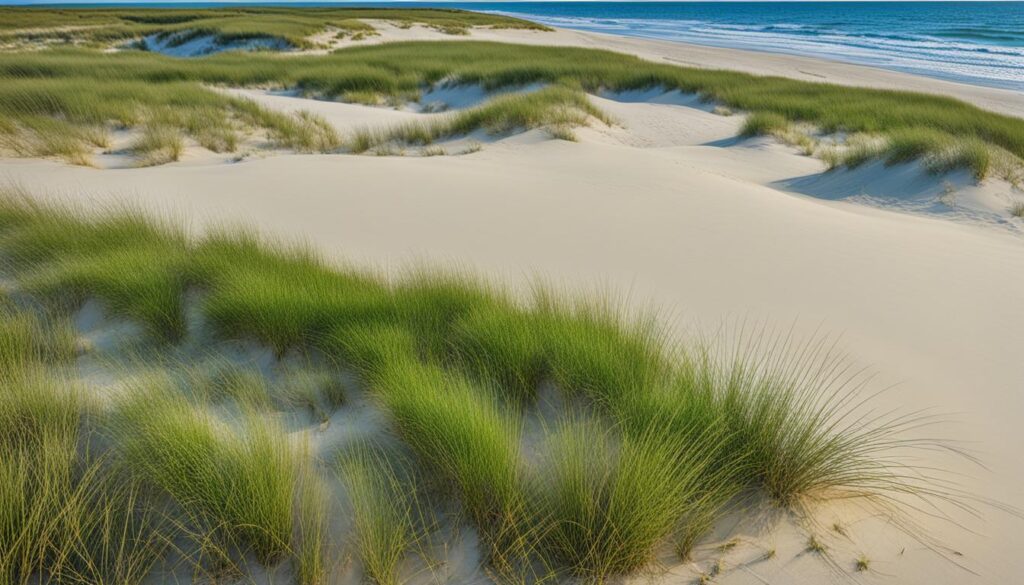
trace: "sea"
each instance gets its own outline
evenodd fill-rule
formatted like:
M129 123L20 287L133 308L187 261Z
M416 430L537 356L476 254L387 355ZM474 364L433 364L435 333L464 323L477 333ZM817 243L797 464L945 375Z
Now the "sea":
M513 15L558 27L722 47L809 56L908 72L966 83L1024 91L1024 1L989 2L925 1L882 2L727 1L707 2L600 2L578 1L490 2L406 2L268 2L263 4L298 6L348 5L355 6L441 6ZM118 2L118 6L161 6L238 5L242 3L174 3ZM33 4L32 0L8 3Z

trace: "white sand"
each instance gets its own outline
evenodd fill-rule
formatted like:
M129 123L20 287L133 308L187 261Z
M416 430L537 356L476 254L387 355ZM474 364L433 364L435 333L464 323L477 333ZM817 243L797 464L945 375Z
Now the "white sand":
M555 46L578 46L606 49L638 56L645 59L691 67L736 70L761 75L773 75L805 80L878 88L918 91L948 95L991 110L1024 117L1024 93L1010 90L982 87L858 65L813 58L689 44L562 29L553 31L473 29L469 36L449 35L421 26L401 29L387 22L367 20L382 34L359 41L343 40L334 42L335 47L417 40L482 40Z
M840 335L853 360L879 373L875 386L899 385L880 399L880 405L948 412L956 422L932 430L963 442L982 458L989 470L953 462L967 490L1024 508L1024 387L1024 240L1015 230L830 200L836 193L896 196L891 190L919 186L913 197L935 200L941 183L911 167L822 175L822 164L768 140L732 141L742 119L712 115L679 95L650 95L593 98L626 127L581 129L579 144L555 141L536 131L492 143L479 153L454 157L363 157L336 155L278 155L232 164L175 164L144 169L100 170L35 160L1 160L0 175L47 196L136 201L148 209L180 212L195 222L246 221L278 234L307 239L338 258L394 267L421 260L454 262L521 284L537 274L571 288L608 289L663 307L679 330L711 330L725 321L768 322L810 336L816 329ZM1024 574L1024 521L987 509L982 520L964 519L970 531L931 521L925 523L953 550L962 570L876 520L861 520L848 527L849 539L821 532L836 552L834 560L847 575L858 552L870 554L875 571L858 581L913 584L1013 583ZM506 31L487 35L607 46L667 59L687 58L702 64L777 72L787 67L821 74L837 82L927 89L1009 111L1024 112L1024 97L1010 93L827 62L562 31L552 34ZM788 524L729 553L720 583L828 583L840 579L820 557L801 553L807 537ZM272 107L316 110L342 130L433 115L249 93ZM1002 186L961 187L986 205L998 200ZM671 567L671 583L693 582L693 567ZM739 566L771 547L779 549L775 560ZM828 509L820 520L827 523L850 510Z

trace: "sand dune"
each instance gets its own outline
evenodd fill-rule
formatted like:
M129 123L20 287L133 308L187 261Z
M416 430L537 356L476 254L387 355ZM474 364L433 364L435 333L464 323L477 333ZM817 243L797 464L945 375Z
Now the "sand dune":
M1024 472L1019 455L1024 443L1018 418L1024 410L1024 248L1020 220L1003 220L994 227L984 210L998 208L1011 189L996 182L978 186L961 174L936 178L913 165L824 173L823 163L767 139L736 140L742 117L717 115L688 95L648 93L595 96L591 99L620 123L609 128L598 123L579 131L580 143L552 140L541 130L501 139L470 155L441 157L268 154L230 165L215 157L147 168L100 170L38 160L0 160L0 178L23 185L41 196L104 203L128 200L154 212L182 214L200 228L221 222L247 222L289 238L305 239L340 260L397 268L418 261L457 263L522 286L536 275L571 288L599 286L669 311L678 330L713 331L724 323L765 323L809 337L821 331L839 335L855 362L878 372L877 386L897 385L881 397L881 403L908 409L935 408L958 422L940 432L969 446L990 468L958 467L965 489L1024 509ZM1024 522L1008 514L986 509L983 520L962 518L969 530L926 522L957 555L949 554L963 569L874 520L859 521L836 546L850 554L869 551L879 570L863 582L939 584L1010 583L1024 573L1020 536ZM572 32L475 31L474 38L602 46L675 62L826 79L837 82L936 91L1007 112L1024 114L1024 98L1017 94L820 61ZM765 562L728 572L722 583L826 583L840 578L821 559L798 554L804 544L798 532L784 526L778 533L756 535L759 542L777 545L788 561ZM315 111L343 132L441 115L311 100L264 92L238 91L274 109ZM946 180L960 196L961 214L940 201ZM900 213L864 204L880 199L903 205ZM416 28L402 31L403 38L435 34ZM693 578L681 571L677 583Z
M402 29L387 22L368 20L381 34L358 41L344 40L334 41L337 47L411 40L487 40L503 42L557 46L579 46L604 49L631 54L650 60L684 66L742 71L760 75L772 75L804 80L868 87L937 93L954 97L994 111L1020 116L1024 115L1024 95L1015 91L977 86L919 76L911 74L807 57L756 52L736 49L703 46L670 41L662 41L564 29L547 32L530 30L474 29L466 36L446 35L436 30L420 26Z

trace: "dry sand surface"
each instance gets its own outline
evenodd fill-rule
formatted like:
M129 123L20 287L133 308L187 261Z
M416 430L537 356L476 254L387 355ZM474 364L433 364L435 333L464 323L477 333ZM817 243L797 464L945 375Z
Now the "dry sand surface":
M760 75L774 75L804 80L870 87L940 93L961 99L993 111L1024 116L1024 93L1002 89L981 87L870 67L812 58L697 45L564 29L548 32L529 30L498 30L474 29L470 35L460 36L447 35L432 29L420 26L402 29L383 21L367 20L382 34L357 41L333 40L337 47L407 40L488 40L502 42L559 46L579 46L611 50L634 55L650 60L683 66L742 71Z
M662 308L680 332L711 331L725 323L764 323L808 337L821 332L838 335L854 362L878 372L876 387L895 386L880 398L880 405L949 413L952 423L932 431L963 442L989 469L955 462L965 489L1024 509L1024 263L1020 220L992 220L984 211L1015 195L1006 184L975 186L964 175L946 177L970 204L962 214L940 213L931 208L944 186L912 165L823 174L823 164L767 139L734 140L742 117L717 115L687 96L654 92L592 98L621 123L615 127L594 126L579 131L579 143L552 140L540 130L492 141L479 152L457 156L265 155L233 163L192 151L183 162L151 168L100 170L38 160L0 160L0 179L18 183L43 196L100 202L129 200L155 212L181 214L200 228L212 222L245 222L286 237L307 239L338 259L394 268L420 261L455 263L520 285L537 276L571 288L609 290ZM848 536L827 535L835 561L850 580L853 561L862 551L873 559L872 571L855 577L857 582L915 584L1014 583L1024 574L1024 520L987 508L982 519L961 517L962 527L926 519L922 521L947 546L946 559L881 522L837 506L823 511L821 522L849 521ZM824 61L571 32L487 31L474 36L508 40L601 46L680 63L830 79L836 82L927 90L956 96L993 109L1024 114L1024 96ZM725 556L727 570L719 583L828 583L844 579L818 555L803 553L807 538L785 522L778 530L760 533L750 526L739 528L750 539ZM315 110L342 131L438 115L326 102L249 91L245 93L273 108ZM692 569L671 567L668 582L692 582ZM776 558L744 565L774 546ZM861 203L877 200L905 209L895 211ZM411 37L435 35L417 28L398 31Z

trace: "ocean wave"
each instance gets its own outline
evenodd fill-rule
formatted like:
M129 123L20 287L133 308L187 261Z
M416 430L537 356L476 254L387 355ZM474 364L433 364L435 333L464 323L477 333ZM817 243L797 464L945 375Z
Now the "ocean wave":
M649 18L621 18L517 13L553 26L718 46L813 56L883 67L958 80L1024 90L1024 35L1002 28L981 28L969 26L915 29L909 25L893 30L873 29L862 23L857 27L845 21L749 23L691 19Z

